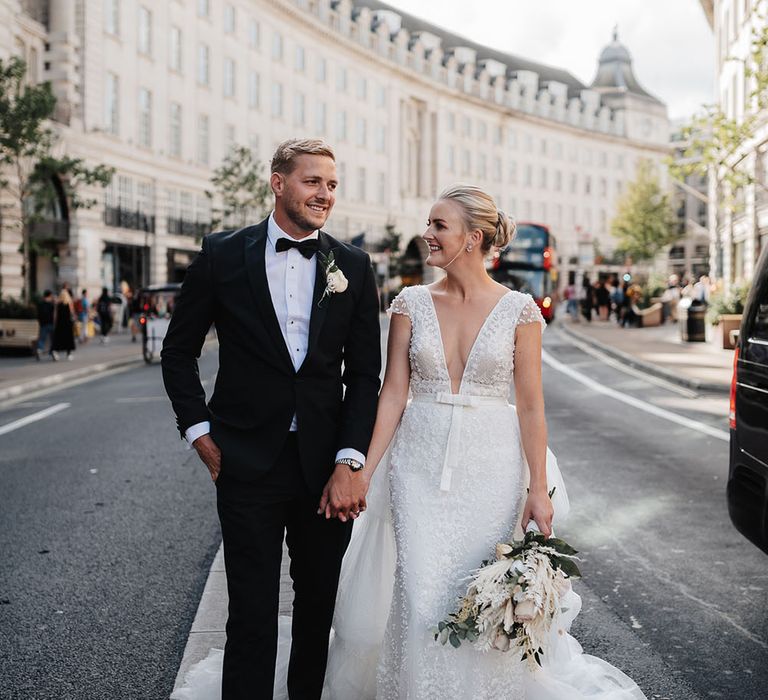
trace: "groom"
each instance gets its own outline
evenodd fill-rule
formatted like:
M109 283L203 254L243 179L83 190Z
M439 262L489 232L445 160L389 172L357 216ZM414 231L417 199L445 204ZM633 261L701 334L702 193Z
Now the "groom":
M368 254L340 242L320 230L332 211L338 182L333 151L323 141L291 139L279 145L272 160L270 182L275 198L274 211L263 222L237 230L210 234L203 239L201 251L187 271L162 351L162 376L182 434L194 447L215 481L230 601L221 700L271 699L275 672L280 573L284 534L288 544L295 595L288 686L291 700L320 699L341 562L351 534L352 522L366 504L362 469L375 418L381 360L377 290ZM196 363L211 324L215 324L219 342L219 367L214 392L207 406ZM330 255L341 274L327 266ZM319 514L320 499L329 506Z

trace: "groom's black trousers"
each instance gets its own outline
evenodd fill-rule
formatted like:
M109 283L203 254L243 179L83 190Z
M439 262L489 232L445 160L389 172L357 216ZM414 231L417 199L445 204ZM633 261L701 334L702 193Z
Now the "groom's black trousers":
M291 654L288 676L288 688L290 700L320 700L327 659L328 645L341 563L351 535L352 524L316 515L320 495L309 490L302 475L295 433L290 433L275 466L257 481L245 482L227 478L225 455L217 482L217 505L222 529L229 600L229 610L222 685L222 700L270 700L273 695L277 641L280 574L284 532L289 550L294 593Z

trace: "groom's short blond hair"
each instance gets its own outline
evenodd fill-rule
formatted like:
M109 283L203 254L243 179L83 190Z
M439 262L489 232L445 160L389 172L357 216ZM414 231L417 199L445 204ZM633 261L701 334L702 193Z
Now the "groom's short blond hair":
M330 157L335 163L335 155L331 147L324 141L320 139L289 139L279 144L271 160L271 172L286 175L290 174L293 170L295 166L295 160L298 156L307 154L312 155L318 155Z

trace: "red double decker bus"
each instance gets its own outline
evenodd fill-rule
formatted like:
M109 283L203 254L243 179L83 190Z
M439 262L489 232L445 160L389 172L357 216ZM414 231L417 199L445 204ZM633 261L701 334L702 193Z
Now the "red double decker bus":
M508 287L531 295L538 304L545 319L549 322L554 319L558 299L558 273L555 240L548 227L541 224L525 222L518 224L514 238L493 260L489 272L494 279Z

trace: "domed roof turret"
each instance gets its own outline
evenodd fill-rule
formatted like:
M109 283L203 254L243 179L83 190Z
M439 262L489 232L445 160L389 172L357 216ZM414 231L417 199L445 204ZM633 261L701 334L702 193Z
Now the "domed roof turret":
M601 52L599 60L597 73L591 87L603 93L623 92L644 97L660 103L658 99L646 91L639 83L634 75L632 68L632 60L628 50L618 39L618 29L614 27L613 40Z

